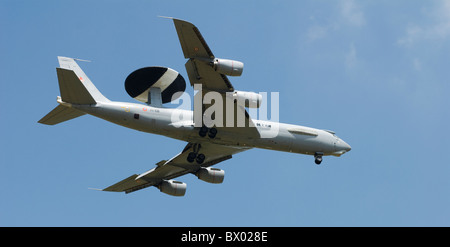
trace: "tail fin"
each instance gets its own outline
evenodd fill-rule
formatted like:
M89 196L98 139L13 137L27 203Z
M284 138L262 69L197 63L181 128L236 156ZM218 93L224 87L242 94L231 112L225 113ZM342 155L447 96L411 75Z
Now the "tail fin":
M64 102L76 104L94 104L98 101L108 102L109 100L103 96L77 64L74 59L65 57L57 57L61 68L57 68L57 72L60 89L62 100Z
M57 73L61 96L58 100L59 105L40 120L37 122L43 124L54 125L86 114L73 108L72 109L72 104L87 105L95 104L98 102L110 102L107 98L103 96L77 64L74 59L65 57L57 57L61 68L57 68Z

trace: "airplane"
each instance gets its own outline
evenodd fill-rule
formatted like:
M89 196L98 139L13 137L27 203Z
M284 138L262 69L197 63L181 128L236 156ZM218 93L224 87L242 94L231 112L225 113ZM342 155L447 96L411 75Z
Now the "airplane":
M197 27L190 22L170 17L166 17L173 20L184 56L188 60L185 65L191 86L202 88L194 96L194 110L188 110L164 107L163 105L176 99L186 88L185 80L179 73L170 68L153 66L139 69L131 73L125 80L125 88L130 97L146 104L111 101L98 90L76 62L82 60L59 56L58 59L60 67L56 69L61 96L57 97L58 106L37 122L42 124L53 125L88 114L128 128L148 133L161 135L188 142L183 150L172 158L157 162L155 167L143 173L132 175L100 191L131 193L149 187L154 186L164 193L173 196L185 196L187 184L172 179L188 174L193 174L205 182L219 184L223 182L225 174L224 170L211 167L221 162L231 159L233 155L254 148L258 148L303 154L314 156L315 164L321 164L323 156L333 155L338 157L351 150L350 146L332 131L251 118L246 109L258 108L261 102L260 94L235 90L227 76L241 76L243 69L243 62L218 58L213 54ZM216 107L214 113L208 119L206 116L213 106L210 102L195 100L213 93L221 97L227 102L227 106L232 109L231 114L229 110L221 112L221 107ZM213 117L228 124L211 123ZM264 132L273 134L269 139L262 136ZM244 126L239 125L238 119L244 119Z

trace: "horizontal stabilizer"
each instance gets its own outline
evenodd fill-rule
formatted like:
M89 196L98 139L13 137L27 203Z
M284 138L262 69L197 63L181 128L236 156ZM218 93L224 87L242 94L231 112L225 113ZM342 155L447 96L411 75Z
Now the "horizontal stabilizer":
M62 105L58 105L58 106L40 120L39 119L38 123L49 125L54 125L83 115L86 114L75 109L67 107Z

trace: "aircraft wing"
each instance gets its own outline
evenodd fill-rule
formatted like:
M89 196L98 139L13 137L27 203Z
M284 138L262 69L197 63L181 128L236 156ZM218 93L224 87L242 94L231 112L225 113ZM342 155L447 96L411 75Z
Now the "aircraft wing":
M177 19L173 19L178 36L185 58L189 59L185 66L192 86L195 84L202 84L204 90L224 92L232 92L235 90L226 76L217 72L205 62L214 59L215 57L197 27L196 27L191 23Z
M225 146L209 143L188 143L182 152L181 152L169 160L163 160L157 163L155 168L139 175L135 174L113 185L103 189L103 191L122 192L128 193L152 186L158 185L160 183L164 180L168 180L190 173L194 173L202 167L208 167L229 159L232 158L232 155L243 151L248 150L248 148L240 148ZM187 161L188 153L195 151L204 154L206 158L201 165L197 164L195 161L191 163Z
M182 48L185 58L207 58L211 59L215 57L198 29L193 24L183 20L172 18L174 22Z
M219 73L209 64L211 60L215 58L212 52L197 27L191 23L179 19L171 18L173 20L184 55L188 60L185 65L191 86L198 84L202 84L202 100L206 94L210 92L217 92L221 94L223 104L222 117L223 121L221 126L216 126L215 128L239 134L244 134L250 137L261 137L244 106L237 104L236 100L232 102L233 107L226 106L226 95L236 91L226 75ZM203 103L201 116L205 117L205 110L213 104ZM194 117L195 126L202 126L204 123L196 123L199 119ZM194 106L194 116L198 116L196 112L196 108ZM245 120L242 122L240 116L244 116ZM227 115L230 111L232 107L233 113ZM231 118L229 121L226 117Z

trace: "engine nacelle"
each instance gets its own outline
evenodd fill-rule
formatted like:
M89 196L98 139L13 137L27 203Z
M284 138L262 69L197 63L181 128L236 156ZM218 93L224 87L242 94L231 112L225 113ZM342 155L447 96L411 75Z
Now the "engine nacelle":
M195 174L199 179L209 183L218 184L222 183L224 179L225 171L221 170L222 169L213 168L207 167L209 168L200 168Z
M262 102L262 98L263 98L261 94L259 94L252 92L240 91L237 91L233 92L233 99L237 101L238 104L242 104L244 101L245 107L252 108L259 108Z
M216 71L222 74L228 75L231 76L241 76L243 71L244 64L242 62L233 60L215 58L212 62L212 65L215 70Z
M163 180L158 186L161 192L165 193L169 195L176 196L184 196L186 191L187 186L185 183L177 181L171 180Z

